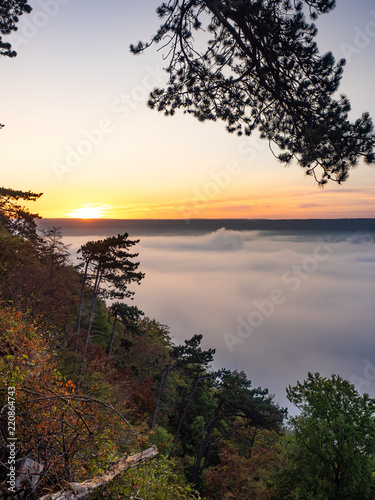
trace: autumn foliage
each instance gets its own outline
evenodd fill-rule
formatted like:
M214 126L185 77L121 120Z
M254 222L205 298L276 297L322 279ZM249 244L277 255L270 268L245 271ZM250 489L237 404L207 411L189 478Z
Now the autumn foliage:
M47 464L45 472L46 484L55 487L63 480L86 479L102 470L117 454L117 445L119 434L126 438L129 448L135 441L135 433L129 429L129 425L119 410L115 410L112 405L89 396L76 393L76 388L73 381L63 376L57 368L57 353L51 350L42 331L37 324L30 322L19 312L3 308L0 310L1 354L2 354L0 376L4 384L16 387L16 409L17 449L20 457L30 457L41 464ZM6 443L3 438L1 445L1 454L6 454ZM4 420L0 428L6 429ZM4 385L1 394L5 398Z

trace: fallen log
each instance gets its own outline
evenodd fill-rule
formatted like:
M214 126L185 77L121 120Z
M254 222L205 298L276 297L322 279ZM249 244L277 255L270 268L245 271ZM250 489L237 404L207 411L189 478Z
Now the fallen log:
M138 465L155 457L158 453L156 446L152 446L146 450L131 456L125 456L119 459L111 466L109 470L89 480L87 480L81 483L70 483L66 482L63 489L55 493L45 495L38 500L78 500L84 497L97 488L108 483L115 478L118 474Z

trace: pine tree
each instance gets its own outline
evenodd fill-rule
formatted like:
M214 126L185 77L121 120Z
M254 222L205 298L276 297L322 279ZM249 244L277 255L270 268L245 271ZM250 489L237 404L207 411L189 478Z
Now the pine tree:
M169 79L165 88L155 88L150 95L149 106L172 116L180 107L201 121L223 119L228 131L248 135L258 128L261 137L267 140L274 155L286 165L294 159L321 185L331 180L341 183L348 177L349 169L354 168L361 157L369 164L375 163L373 124L367 112L353 123L348 120L350 102L343 94L334 99L333 94L338 90L345 60L336 61L330 52L321 55L314 39L317 33L316 25L305 20L304 9L308 9L312 20L334 8L336 0L306 0L294 2L287 0L169 0L158 7L157 12L163 23L149 44L140 42L130 50L137 55L153 43L162 43L165 50L164 59L168 61L167 71Z
M128 250L140 241L138 240L130 240L127 233L117 236L109 237L103 240L91 241L82 246L78 251L81 255L80 259L83 261L84 271L83 281L79 311L79 319L77 329L77 337L80 331L80 326L84 297L84 293L88 278L91 278L91 297L89 317L83 355L78 380L78 387L80 386L87 352L94 315L96 302L98 297L116 299L130 298L135 294L127 288L130 283L135 283L139 284L145 275L138 271L139 262L133 262L132 259L138 256L138 253L130 253Z

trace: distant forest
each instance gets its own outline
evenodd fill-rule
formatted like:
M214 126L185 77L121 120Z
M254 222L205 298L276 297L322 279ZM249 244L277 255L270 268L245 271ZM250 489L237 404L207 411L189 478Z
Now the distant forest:
M218 230L224 227L228 230L239 231L273 231L293 234L297 232L316 233L320 234L325 232L334 233L346 232L350 233L363 232L375 234L375 218L355 218L351 219L229 219L191 219L187 220L181 219L166 220L144 219L131 219L127 220L115 219L100 219L83 221L76 219L43 219L37 222L40 229L47 229L53 226L61 228L65 237L70 236L80 236L97 234L110 236L121 228L137 236L182 235L199 235Z

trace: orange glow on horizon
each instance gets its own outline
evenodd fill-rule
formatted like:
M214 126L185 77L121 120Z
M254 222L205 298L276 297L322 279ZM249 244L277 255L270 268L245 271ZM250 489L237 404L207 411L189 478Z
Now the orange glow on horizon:
M261 192L241 193L237 196L209 197L205 199L198 199L193 196L166 196L162 199L152 196L142 195L142 200L137 199L136 193L132 196L120 196L112 195L105 198L99 193L92 193L91 199L101 198L99 203L82 203L80 199L81 194L66 196L60 198L49 195L38 200L39 212L43 218L74 218L83 220L98 219L178 219L186 220L195 219L266 219L351 218L374 217L374 201L375 187L369 186L365 188L355 189L352 193L345 189L341 191L333 189L318 190L314 186L306 189L296 186L287 190L282 188ZM34 211L36 207L33 203L30 209Z

